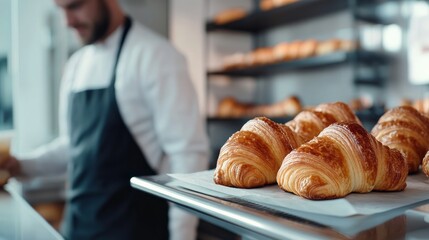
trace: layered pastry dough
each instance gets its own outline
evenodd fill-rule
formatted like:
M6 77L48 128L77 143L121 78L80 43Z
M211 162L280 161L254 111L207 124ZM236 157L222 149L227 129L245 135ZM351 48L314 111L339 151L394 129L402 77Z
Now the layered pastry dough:
M408 164L409 173L413 173L417 172L424 156L429 149L429 119L425 116L410 106L402 106L390 110L383 115L374 127L371 132L376 138L378 140L388 147L399 150L404 156Z
M398 151L390 149L379 142L360 125L356 123L337 123L331 125L322 131L319 136L304 144L286 156L278 173L277 178L278 185L284 190L309 199L331 199L344 197L352 192L366 193L374 190L381 191L399 191L406 188L407 166L403 157Z
M333 123L340 122L356 122L360 124L362 123L360 121L353 112L348 105L342 102L337 102L331 103L322 104L311 110L307 110L303 111L296 116L293 120L285 124L301 136L305 142L309 141L313 138L317 136L321 131Z
M215 183L222 185L243 188L253 188L275 183L277 172L285 156L294 149L302 144L302 140L291 130L283 124L278 124L267 118L262 117L250 120L237 132L230 137L221 149L214 176Z

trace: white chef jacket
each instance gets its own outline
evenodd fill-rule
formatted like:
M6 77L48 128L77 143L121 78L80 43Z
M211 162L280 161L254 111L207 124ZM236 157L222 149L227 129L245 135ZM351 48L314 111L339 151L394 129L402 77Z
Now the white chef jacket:
M177 173L185 173L203 170L208 167L208 141L198 106L197 97L188 73L186 61L167 41L147 28L134 21L124 44L117 67L115 87L119 111L126 125L142 150L150 166L160 174L172 172ZM52 142L44 146L27 156L20 156L21 166L23 174L27 176L36 176L65 172L70 159L70 152L68 128L68 107L70 94L91 89L107 88L112 79L114 61L123 27L119 27L105 41L85 46L77 52L69 59L63 76L60 94L60 136ZM175 207L171 207L169 214L170 237L176 239L195 239L195 232L189 230L197 225L197 219Z

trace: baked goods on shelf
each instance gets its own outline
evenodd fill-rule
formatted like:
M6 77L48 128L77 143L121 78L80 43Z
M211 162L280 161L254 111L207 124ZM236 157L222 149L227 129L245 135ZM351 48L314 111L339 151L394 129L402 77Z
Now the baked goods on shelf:
M245 103L238 102L235 98L231 97L227 97L223 99L222 99L218 106L217 115L218 117L225 118L236 118L243 117L248 115L251 108L253 108L253 105Z
M253 119L247 122L241 129L230 137L221 149L214 175L214 183L222 185L241 188L253 188L275 183L277 172L281 164L284 157L293 149L302 144L301 139L285 125L276 123L267 118L262 117Z
M329 40L323 41L319 42L319 43L316 50L316 55L323 55L335 52L336 51L340 50L341 42L341 40L337 39L331 39Z
M342 51L353 51L357 49L358 48L358 44L357 42L353 40L341 39L340 42L339 50Z
M225 57L222 61L223 70L230 70L248 68L276 63L278 62L291 61L299 59L303 59L330 53L337 51L352 51L356 49L355 41L342 39L333 39L322 42L314 39L307 39L305 40L298 40L290 42L282 42L272 47L259 48L247 53L236 53Z
M217 14L214 18L214 23L219 24L225 24L234 21L238 20L246 16L247 14L246 10L245 10L241 8L232 8L223 11Z
M317 136L321 131L333 123L340 122L356 122L362 125L360 121L350 108L349 109L348 105L342 102L331 103L321 104L314 108L309 110L305 110L300 113L292 120L286 123L290 128L301 136L305 142L309 141L313 138Z
M360 111L364 110L369 109L374 106L371 100L363 98L355 98L351 100L350 100L349 104L348 104L352 110L356 112L356 111Z
M278 172L277 181L281 189L312 200L341 198L353 192L364 193L372 191L402 191L406 186L406 178L408 174L406 163L403 157L398 151L390 149L379 142L360 125L356 123L343 123L334 123L326 128L315 138L299 147L286 156Z
M309 39L301 42L298 49L298 58L306 58L314 56L319 42L313 39Z
M299 47L301 43L301 41L296 41L292 42L283 42L278 44L273 47L273 52L274 58L276 62L289 61L294 60L298 58L299 51Z
M261 65L266 65L274 62L275 58L274 60L273 49L268 47L266 48L259 48L253 51L251 54L253 54L253 60L254 61L250 62L250 66Z
M274 58L276 62L285 61L286 61L290 60L287 55L290 44L291 43L285 42L281 43L280 43L273 47L273 52Z
M236 53L231 55L230 55L223 58L222 63L222 69L225 70L231 70L246 67L245 61L246 63L246 55L242 53Z
M221 100L218 106L217 115L218 117L227 118L252 117L262 116L271 117L279 117L290 116L298 114L302 109L302 107L299 98L295 96L290 96L281 101L273 104L262 105L258 105L246 103L242 103L238 101L232 97L228 97Z
M417 172L424 156L429 149L429 119L415 109L409 106L401 106L392 109L385 113L374 127L371 132L374 137L388 147L399 150L405 158L408 165L409 174Z
M294 96L291 96L279 102L269 105L256 105L249 111L249 115L254 116L263 116L276 117L293 116L299 113L302 109L301 103L298 97Z
M275 8L287 5L299 1L297 0L261 0L260 2L260 6L261 10L267 11L272 9Z

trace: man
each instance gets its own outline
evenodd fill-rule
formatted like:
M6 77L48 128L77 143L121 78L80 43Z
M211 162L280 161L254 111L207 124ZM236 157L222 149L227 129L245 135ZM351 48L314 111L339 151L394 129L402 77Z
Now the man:
M151 175L172 172L194 172L207 168L208 142L198 109L196 95L188 75L184 58L166 41L151 31L126 17L116 0L54 0L62 10L69 26L74 29L85 46L70 58L64 73L60 97L60 117L61 133L58 139L40 149L30 157L19 158L0 156L1 168L9 170L12 174L33 176L66 170L67 163L70 178L68 184L70 188L66 207L63 232L67 239L168 239L167 215L168 207L167 202L131 188L128 180L133 176ZM195 238L195 230L197 219L171 206L169 211L170 223L170 237L189 239Z

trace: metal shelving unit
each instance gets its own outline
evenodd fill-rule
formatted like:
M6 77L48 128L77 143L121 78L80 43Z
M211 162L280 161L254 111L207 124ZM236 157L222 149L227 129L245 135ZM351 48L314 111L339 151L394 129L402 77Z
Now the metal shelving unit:
M248 13L244 18L223 24L217 24L211 21L206 23L206 30L207 32L228 30L226 31L238 31L252 33L256 33L263 32L272 28L283 25L292 24L302 20L306 20L348 9L352 10L356 19L359 19L367 22L385 24L389 23L388 20L382 18L373 10L377 4L381 3L384 1L370 0L302 0L294 3L264 11L258 8ZM260 1L255 0L255 4ZM399 0L391 0L395 2Z
M237 69L221 71L213 71L207 72L208 76L212 76L221 75L235 77L256 77L267 76L293 70L311 69L318 68L326 67L350 62L356 59L368 61L387 62L387 58L383 57L382 55L376 54L370 52L354 51L356 52L335 52L335 53L308 58L291 61L282 62L266 65L257 66L246 68Z
M302 0L291 4L265 11L259 9L259 0L253 0L255 8L244 17L238 20L223 24L217 24L211 21L206 22L206 32L211 33L223 31L247 33L252 37L253 48L266 47L264 37L269 30L280 26L295 24L300 21L307 20L346 10L351 14L353 21L353 39L358 40L359 34L357 22L362 22L382 24L386 24L386 20L376 15L375 6L387 0ZM353 81L356 86L362 85L379 87L383 85L387 76L385 66L389 66L389 57L382 53L359 50L349 52L342 51L308 58L236 69L207 72L208 81L216 81L215 76L227 76L234 80L249 79L244 77L252 77L259 82L267 77L292 71L311 70L333 67L342 64L348 64L352 67L354 77ZM251 118L229 118L207 117L208 131L216 143L211 147L216 151L220 149L219 142L224 143L229 136L240 128L240 127ZM385 109L370 109L357 114L367 129L379 119ZM292 119L292 117L269 118L276 122L284 123ZM362 68L366 68L365 75L358 71ZM221 131L214 126L222 126Z
M261 10L257 8L251 12L245 17L236 21L223 24L217 24L209 21L206 25L206 29L208 32L213 31L225 30L236 31L240 31L252 33L256 33L270 29L277 26L289 24L302 20L316 17L327 14L346 9L348 6L348 1L344 0L307 0L303 1L300 1L284 6L265 11Z

